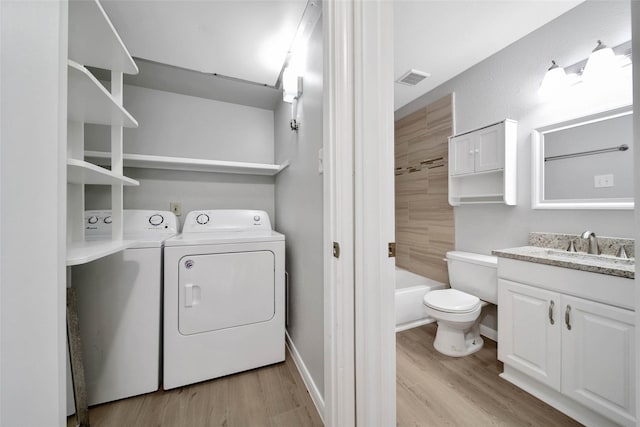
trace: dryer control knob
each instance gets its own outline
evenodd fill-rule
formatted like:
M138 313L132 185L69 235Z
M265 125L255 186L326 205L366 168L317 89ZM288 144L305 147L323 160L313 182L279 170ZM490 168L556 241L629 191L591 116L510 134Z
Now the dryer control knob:
M257 222L260 221L261 217L259 215L255 215L253 219Z
M98 222L99 218L96 216L93 216L89 217L88 220L87 220L89 224L96 224Z
M203 225L208 223L210 218L209 217L208 215L204 214L199 214L196 218L196 222L199 224Z
M149 223L152 225L157 226L163 223L164 219L162 215L158 214L155 214L149 217Z
M110 216L108 216L104 218L103 221L106 224L111 224L112 222L112 217Z

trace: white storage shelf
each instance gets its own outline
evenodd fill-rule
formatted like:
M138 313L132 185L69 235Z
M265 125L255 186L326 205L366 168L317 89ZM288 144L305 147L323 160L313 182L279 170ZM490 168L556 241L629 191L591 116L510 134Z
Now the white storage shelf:
M106 240L104 241L91 241L73 242L68 244L67 251L66 265L69 266L84 264L118 252L131 247L138 243L137 241L129 240Z
M69 58L81 64L112 70L120 71L129 74L138 74L138 68L121 39L99 2L95 0L76 0L69 2Z
M69 59L68 64L68 120L85 123L108 125L117 125L130 128L134 128L138 127L137 121L121 106L95 77L83 66Z
M123 154L124 167L148 168L187 171L209 172L274 176L290 165L287 161L280 165L274 164L269 164L199 159L135 154ZM110 154L105 152L91 151L85 151L85 158L95 163L102 165L110 165Z
M130 178L116 174L106 169L91 163L85 161L74 159L67 159L67 180L69 183L80 184L107 185L117 184L121 183L126 186L138 186L139 182Z
M468 204L500 203L512 206L516 204L516 164L517 122L508 119L501 122L473 131L450 137L449 142L449 203L453 206Z

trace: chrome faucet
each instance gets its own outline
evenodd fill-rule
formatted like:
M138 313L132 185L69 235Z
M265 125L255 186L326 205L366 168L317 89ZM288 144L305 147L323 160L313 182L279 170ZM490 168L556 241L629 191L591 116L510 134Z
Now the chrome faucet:
M590 254L594 254L599 255L600 253L598 246L597 239L595 233L589 230L582 232L581 237L583 239L588 239L588 253Z

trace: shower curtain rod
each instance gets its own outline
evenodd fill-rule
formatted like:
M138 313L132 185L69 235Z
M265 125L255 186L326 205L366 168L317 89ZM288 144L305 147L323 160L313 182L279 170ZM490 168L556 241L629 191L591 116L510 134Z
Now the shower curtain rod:
M568 154L545 157L545 162L550 161L571 158L599 154L610 152L621 151L625 151L629 149L629 147L626 143L618 146L608 148L593 150L574 153Z

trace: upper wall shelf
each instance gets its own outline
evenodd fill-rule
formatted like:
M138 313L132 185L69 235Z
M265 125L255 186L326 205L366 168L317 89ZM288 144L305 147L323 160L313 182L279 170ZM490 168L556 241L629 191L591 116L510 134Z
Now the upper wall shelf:
M274 176L290 165L287 161L280 165L256 163L211 160L188 158L133 154L123 154L124 167L148 168L187 171L209 172ZM94 163L105 165L109 165L110 157L109 153L94 151L85 151L85 158L89 159Z
M75 0L69 2L69 58L81 64L117 71L129 74L138 74L138 68L104 10L97 0Z
M116 101L112 96L96 78L83 66L71 60L68 60L68 120L79 122L108 125L116 125L131 128L139 127L137 121L121 106Z

